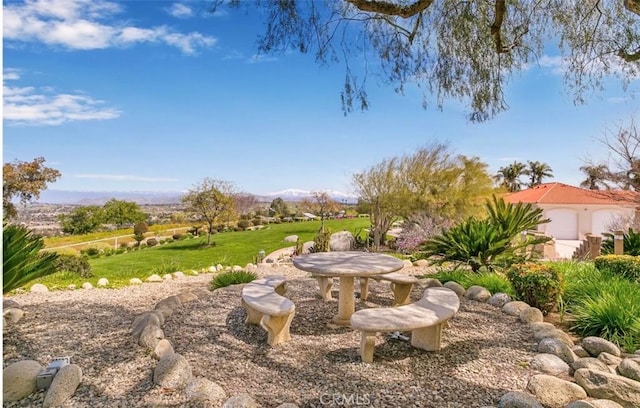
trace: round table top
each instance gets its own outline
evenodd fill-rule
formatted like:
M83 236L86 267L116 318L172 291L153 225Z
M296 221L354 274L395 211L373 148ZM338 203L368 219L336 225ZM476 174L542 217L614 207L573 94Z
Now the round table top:
M363 277L389 273L400 269L405 265L402 261L392 256L376 253L372 253L352 251L339 251L335 252L326 252L307 254L295 257L292 262L296 268L318 275L339 276L354 276Z

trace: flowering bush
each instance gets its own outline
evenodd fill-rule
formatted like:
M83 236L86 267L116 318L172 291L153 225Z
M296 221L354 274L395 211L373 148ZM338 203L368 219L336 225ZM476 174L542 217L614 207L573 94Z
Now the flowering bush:
M452 221L438 216L435 217L425 213L416 215L409 220L405 221L402 226L402 231L396 239L396 247L398 251L404 254L410 254L416 252L419 248L428 238L441 233L444 228L448 228L452 225Z

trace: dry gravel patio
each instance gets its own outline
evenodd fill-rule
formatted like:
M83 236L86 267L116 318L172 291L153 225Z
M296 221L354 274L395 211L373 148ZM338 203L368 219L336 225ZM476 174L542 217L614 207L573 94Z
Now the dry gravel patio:
M536 344L525 324L487 304L463 300L459 312L444 332L441 352L433 353L412 348L407 341L378 339L374 364L361 364L358 354L359 332L329 325L337 309L337 301L325 302L320 299L317 282L307 274L287 265L276 267L259 267L258 275L283 274L292 280L287 283L288 295L296 305L296 314L291 326L292 340L273 349L266 344L266 332L259 327L244 326L245 311L240 305L240 285L221 289L204 298L187 303L163 324L164 335L190 364L195 376L202 376L221 385L228 397L247 392L263 407L275 407L284 402L292 402L302 407L345 406L342 395L354 398L352 405L384 407L479 407L495 404L504 393L513 390L522 391L533 372L527 365L535 354ZM213 275L209 274L124 288L65 291L11 296L27 313L21 321L5 330L3 340L4 366L21 359L35 359L45 366L53 357L69 355L82 368L84 377L74 396L64 406L71 407L193 407L202 405L189 403L183 393L166 392L152 384L152 374L157 362L150 357L150 352L134 343L130 336L131 323L136 316L153 308L157 301L186 289L206 288ZM393 296L387 282L371 282L367 305L356 301L356 308L391 305ZM41 406L45 394L39 393L23 401L5 406ZM423 289L417 286L412 293L414 301L421 297Z

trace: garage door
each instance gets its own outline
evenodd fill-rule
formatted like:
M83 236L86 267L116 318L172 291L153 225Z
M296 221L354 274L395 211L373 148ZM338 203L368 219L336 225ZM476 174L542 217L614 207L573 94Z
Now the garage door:
M614 221L619 220L623 215L622 211L610 210L601 210L595 211L592 215L592 234L596 235L600 235L604 232L609 232L611 225Z
M574 240L578 239L578 216L577 211L568 209L557 209L546 211L545 216L552 221L544 226L546 234L556 239L569 240Z

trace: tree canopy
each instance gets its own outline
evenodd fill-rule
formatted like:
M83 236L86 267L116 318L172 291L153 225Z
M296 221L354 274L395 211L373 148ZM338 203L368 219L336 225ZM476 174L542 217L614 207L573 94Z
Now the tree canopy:
M188 206L188 210L194 217L208 225L207 245L211 245L211 235L214 229L214 225L223 219L235 215L235 194L232 184L228 182L206 178L199 183L195 185L182 197L182 201Z
M606 78L615 76L626 90L629 81L640 72L640 0L439 1L427 0L288 0L276 1L212 0L212 12L221 7L242 7L259 13L265 22L265 29L258 39L258 51L262 53L283 53L297 50L303 53L314 53L316 61L322 64L344 63L345 77L341 100L345 115L356 107L366 110L371 102L366 89L371 80L391 84L401 94L408 84L414 84L423 90L423 106L435 103L440 109L447 99L464 101L470 121L486 121L508 108L504 87L511 79L535 64L551 60L564 70L564 82L577 104L584 102L589 93L600 90ZM560 54L557 60L544 56L551 40Z
M11 200L15 197L19 198L21 204L25 204L30 201L38 198L41 191L46 189L47 183L51 183L58 179L61 175L60 171L44 166L45 159L42 157L37 157L30 162L26 162L17 160L3 165L3 205L4 217L13 218L17 215L17 210Z
M111 199L105 203L103 207L104 215L104 222L114 224L120 228L125 226L134 224L140 221L146 220L147 216L135 202L124 201L115 199Z

